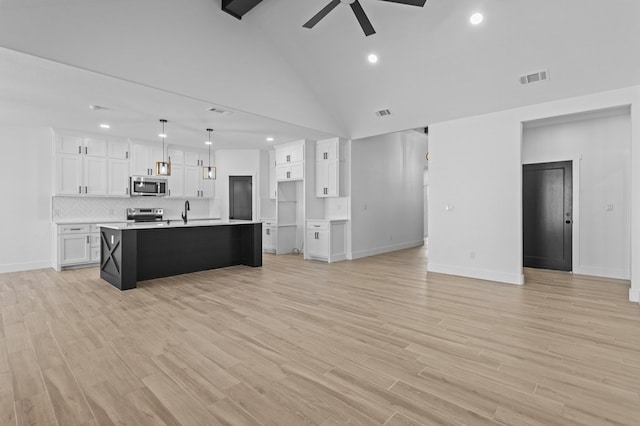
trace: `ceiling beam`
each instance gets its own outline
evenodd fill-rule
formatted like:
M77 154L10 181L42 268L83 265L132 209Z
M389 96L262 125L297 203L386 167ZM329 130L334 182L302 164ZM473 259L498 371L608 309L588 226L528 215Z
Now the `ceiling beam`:
M240 20L243 16L263 0L222 0L222 10Z

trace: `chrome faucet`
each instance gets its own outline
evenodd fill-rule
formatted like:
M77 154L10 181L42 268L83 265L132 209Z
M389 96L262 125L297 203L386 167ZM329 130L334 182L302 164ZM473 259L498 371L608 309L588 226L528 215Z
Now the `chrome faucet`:
M190 209L190 205L188 200L186 200L185 203L185 208L184 212L181 216L184 222L184 224L187 224L188 218L188 213L187 213Z

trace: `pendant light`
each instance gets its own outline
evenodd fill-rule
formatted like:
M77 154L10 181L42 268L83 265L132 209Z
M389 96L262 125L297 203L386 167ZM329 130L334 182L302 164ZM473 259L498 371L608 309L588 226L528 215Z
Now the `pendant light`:
M209 159L208 166L204 166L203 169L202 178L211 180L216 179L216 167L212 167L211 164L211 147L212 143L211 138L211 132L214 130L209 128L205 130L208 132L209 136L208 141L204 143L207 144L209 148Z
M171 176L171 162L165 162L165 141L166 137L165 130L165 125L167 122L166 118L158 120L162 123L162 133L158 135L162 138L162 161L156 162L156 175L161 176Z

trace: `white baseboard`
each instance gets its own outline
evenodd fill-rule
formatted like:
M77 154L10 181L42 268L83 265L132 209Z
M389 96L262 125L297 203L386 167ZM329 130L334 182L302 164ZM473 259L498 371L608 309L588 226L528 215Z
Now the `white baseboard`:
M347 256L347 259L352 260L381 254L400 250L410 248L418 247L424 245L424 241L422 238L421 240L402 243L370 249L357 251L352 251L351 256Z
M640 304L640 288L630 288L629 293L629 300L632 302L636 302Z
M515 274L472 268L449 265L436 264L428 261L427 266L427 271L430 272L440 273L478 279L498 282L519 285L524 285L524 274Z
M575 274L592 276L615 279L630 280L630 272L622 270L616 269L596 267L586 266L579 266L574 268L572 272Z
M46 269L51 268L51 261L31 262L24 263L6 264L0 264L0 273L4 273L26 271L40 269Z

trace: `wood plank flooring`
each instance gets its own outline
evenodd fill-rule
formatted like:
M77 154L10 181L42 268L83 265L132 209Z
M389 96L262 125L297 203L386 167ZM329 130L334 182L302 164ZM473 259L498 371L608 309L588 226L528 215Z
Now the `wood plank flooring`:
M628 301L628 282L530 270L523 287L426 273L426 248L418 248L352 261L329 264L302 260L301 255L265 256L263 268L235 267L143 282L138 289L121 293L99 278L96 268L57 273L49 269L0 275L0 425L70 425L155 424L178 425L428 425L432 424L473 425L640 425L640 307Z

